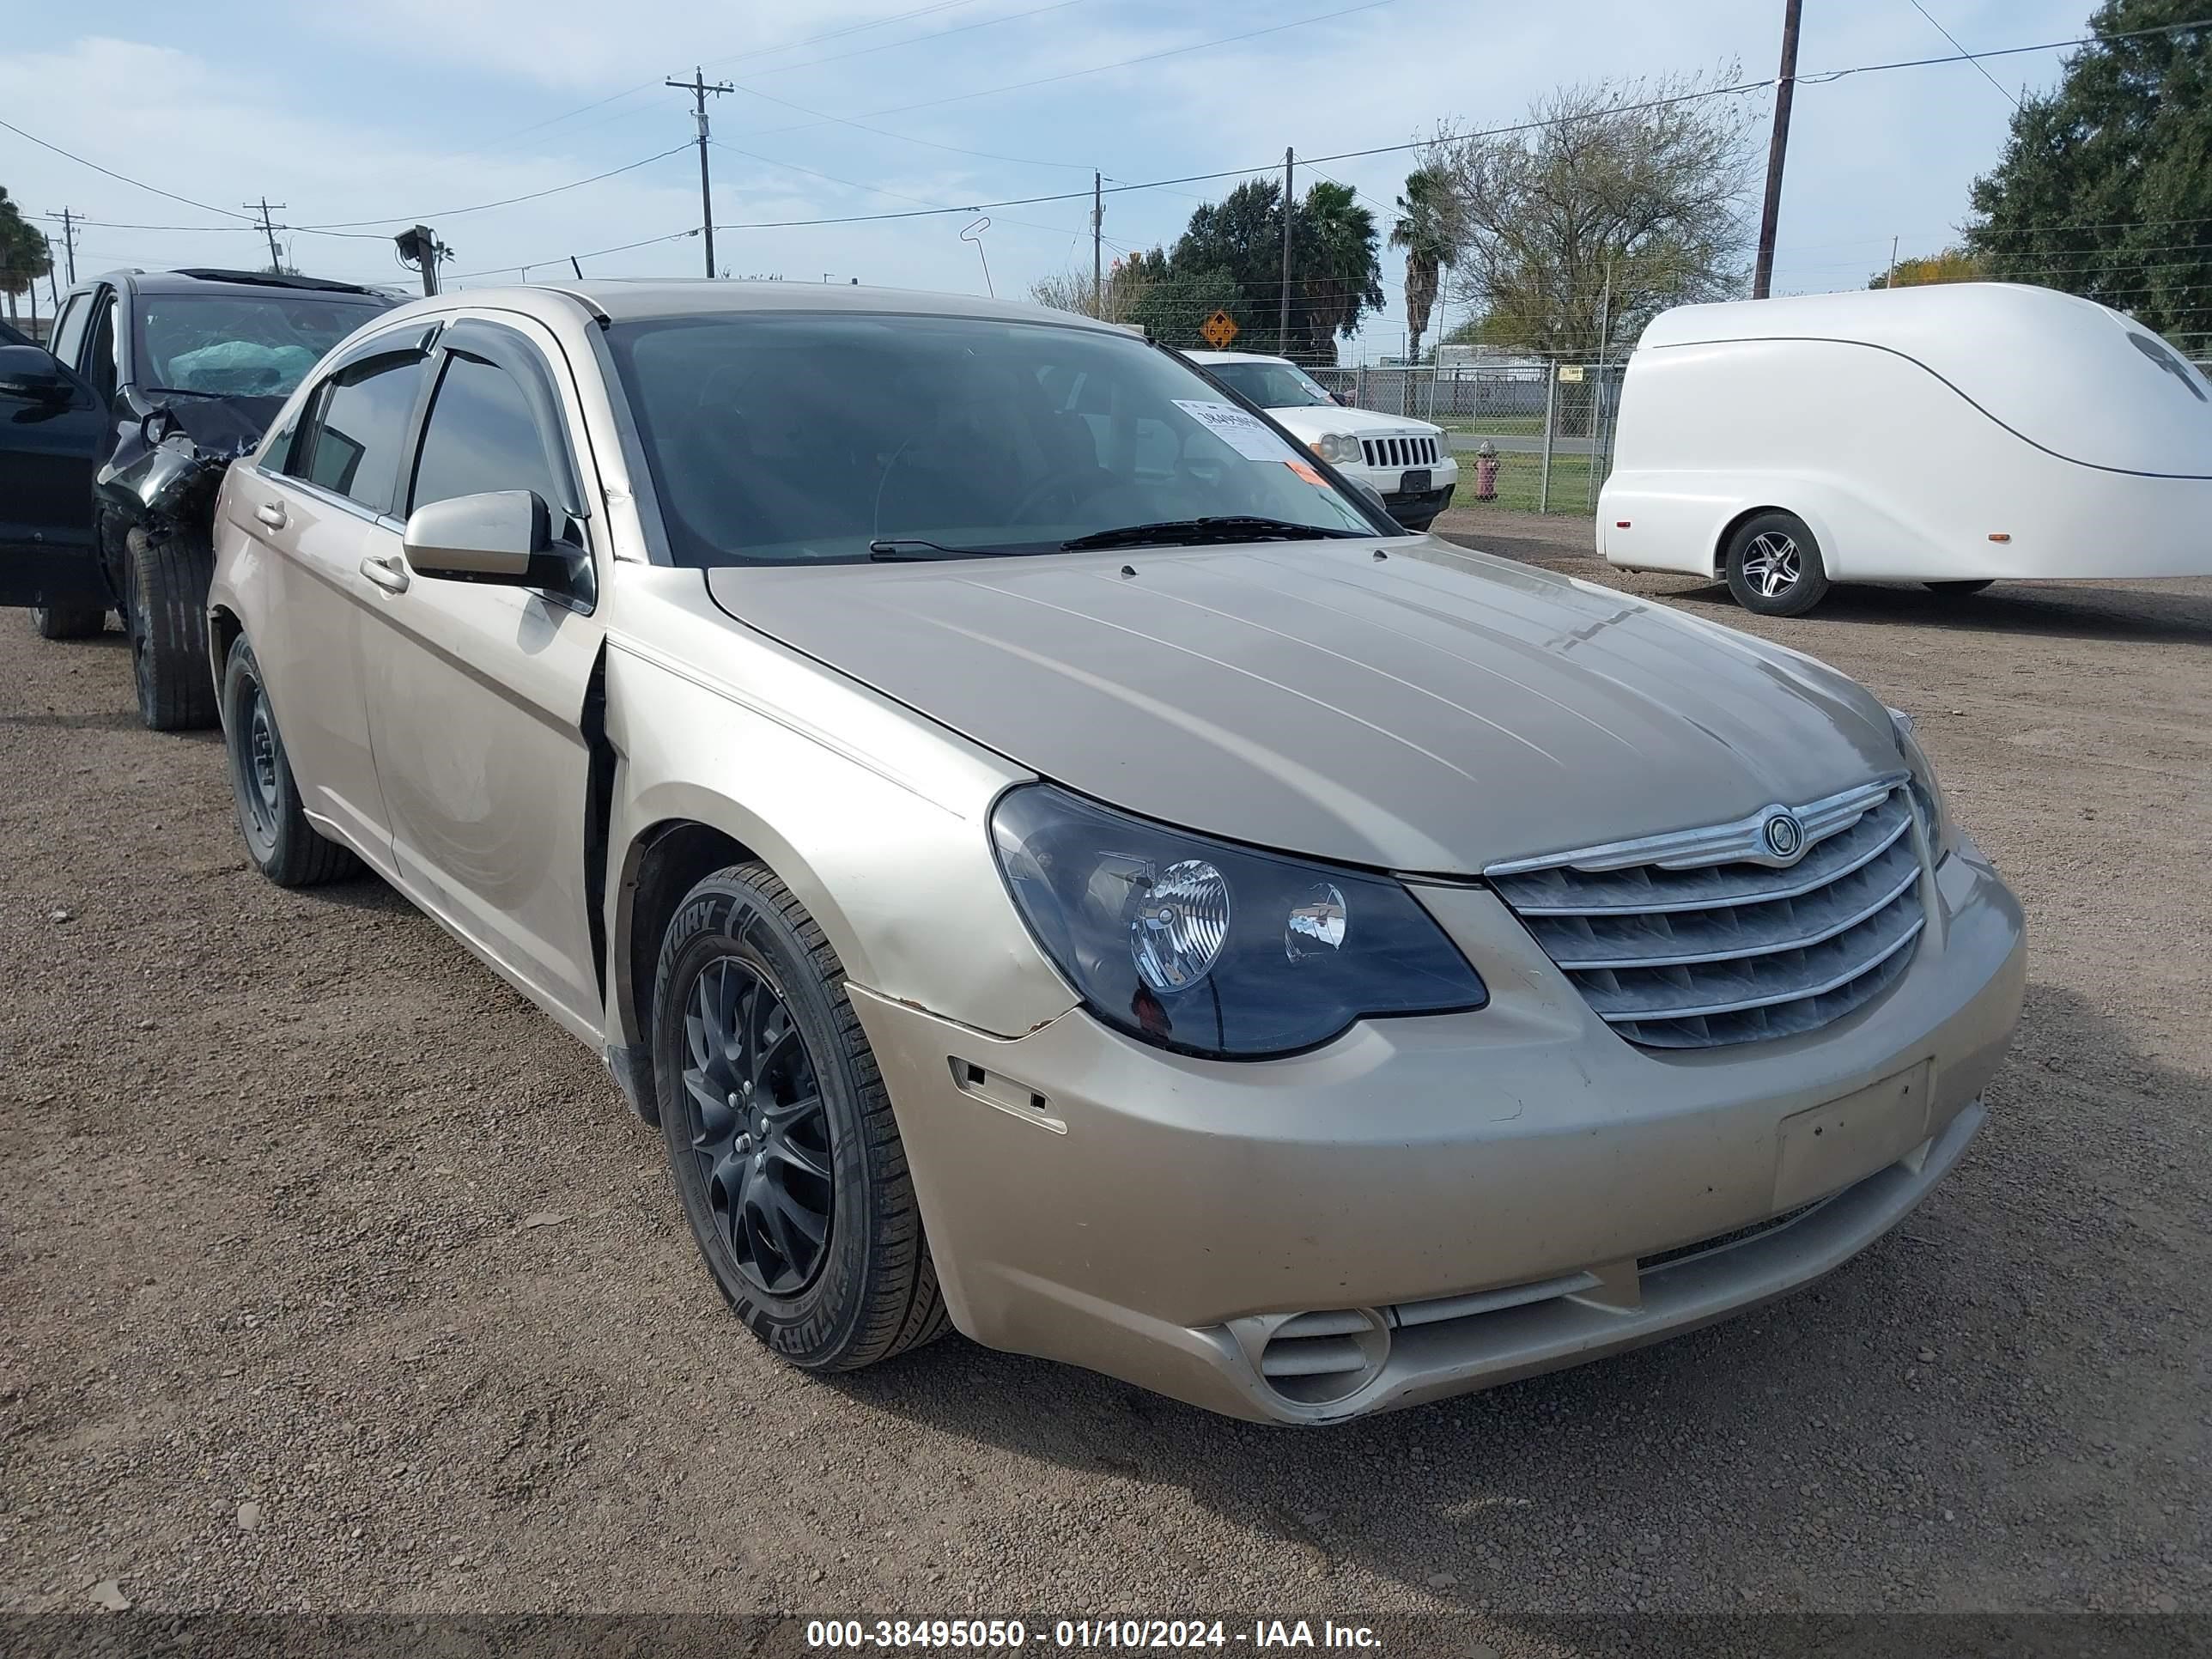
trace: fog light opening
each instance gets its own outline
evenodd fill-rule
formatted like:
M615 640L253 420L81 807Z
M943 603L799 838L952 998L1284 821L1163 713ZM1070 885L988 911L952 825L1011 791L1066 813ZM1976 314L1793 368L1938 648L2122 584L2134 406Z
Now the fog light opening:
M1350 1398L1370 1384L1381 1374L1390 1352L1390 1331L1382 1315L1373 1310L1356 1309L1311 1312L1293 1316L1277 1326L1260 1349L1256 1365L1266 1385L1284 1400L1306 1406L1329 1405Z

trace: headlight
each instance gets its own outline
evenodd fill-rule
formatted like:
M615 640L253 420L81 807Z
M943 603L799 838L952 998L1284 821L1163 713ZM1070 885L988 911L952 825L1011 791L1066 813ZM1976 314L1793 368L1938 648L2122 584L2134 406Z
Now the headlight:
M1911 788L1937 863L1955 849L1956 835L1932 765L1917 740L1913 719L1907 712L1889 707L1888 711L1899 748L1911 771Z
M1121 815L1042 784L1009 790L993 811L994 848L1018 908L1042 948L1103 1021L1158 1046L1218 1058L1277 1055L1325 1043L1361 1018L1470 1010L1486 1005L1488 993L1475 971L1401 884L1385 878L1254 852Z
M1331 465L1357 464L1364 460L1364 453L1358 440L1348 434L1329 434L1315 440L1309 447L1318 458Z

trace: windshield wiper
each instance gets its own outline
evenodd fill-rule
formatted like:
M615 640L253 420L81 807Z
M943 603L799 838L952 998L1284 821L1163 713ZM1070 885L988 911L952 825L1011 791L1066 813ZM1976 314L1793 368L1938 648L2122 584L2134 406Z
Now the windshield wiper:
M1063 550L1081 550L1132 546L1195 544L1358 538L1367 532L1318 526L1257 516L1224 515L1129 526L1079 537L1060 544Z
M921 538L878 538L868 544L869 557L874 562L903 562L971 557L1013 556L1036 550L1034 544L1017 544L986 547L951 546Z

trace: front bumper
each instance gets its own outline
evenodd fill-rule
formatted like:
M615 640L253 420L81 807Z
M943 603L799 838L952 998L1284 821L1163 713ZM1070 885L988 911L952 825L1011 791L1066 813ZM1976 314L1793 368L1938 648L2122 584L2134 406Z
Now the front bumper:
M1994 872L1967 844L1936 872L1928 931L1906 975L1864 1008L1808 1036L1666 1055L1635 1048L1603 1027L1495 895L1476 886L1415 889L1492 987L1491 1006L1474 1014L1366 1022L1319 1052L1239 1065L1166 1055L1074 1012L1014 1040L990 1037L854 987L854 1000L890 1086L934 1258L955 1323L980 1342L1074 1362L1233 1416L1291 1423L1336 1420L1493 1384L1650 1341L1781 1295L1848 1259L1910 1211L1958 1158L1982 1119L1979 1097L2017 1021L2026 972L2020 910Z

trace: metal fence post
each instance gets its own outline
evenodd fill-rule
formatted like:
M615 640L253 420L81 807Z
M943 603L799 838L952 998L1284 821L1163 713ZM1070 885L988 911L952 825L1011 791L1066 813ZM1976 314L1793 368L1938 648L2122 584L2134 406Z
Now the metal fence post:
M1547 514L1552 471L1553 436L1557 405L1558 364L1554 363L1549 366L1547 381L1547 392L1541 453L1541 471L1540 479L1538 513Z

